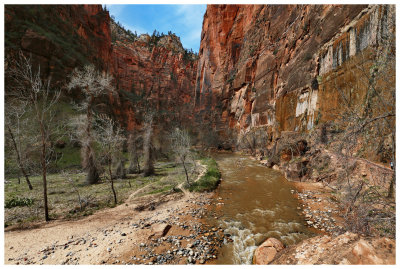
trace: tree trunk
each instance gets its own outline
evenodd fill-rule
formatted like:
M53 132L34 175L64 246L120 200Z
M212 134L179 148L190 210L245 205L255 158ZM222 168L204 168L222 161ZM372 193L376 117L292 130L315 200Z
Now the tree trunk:
M135 173L137 172L135 166L133 159L132 161L131 159L130 164L128 168L128 173L130 174Z
M87 121L86 125L87 145L85 146L85 150L84 155L85 153L84 167L87 172L86 182L89 184L94 184L98 182L100 178L93 154L93 150L91 147L92 142L91 131L91 127L92 117L93 117L91 108L94 100L94 96L91 96L90 102L89 102L87 110Z
M390 198L394 198L394 188L395 178L395 174L394 174L390 183L390 184L387 197Z
M15 150L17 155L17 159L18 165L21 171L24 176L30 190L34 189L33 188L30 181L28 176L24 168L21 160L19 151L13 134L11 129L10 126L6 126L8 127L8 131L11 137L13 144ZM19 180L19 175L18 178Z
M136 154L136 156L131 160L131 162L129 168L128 167L129 173L140 173L141 171L140 165L139 163L139 159Z
M87 170L86 182L89 184L96 184L99 180L99 174L97 169L92 158L90 158L90 162L93 164L90 164L86 170Z
M44 205L45 217L45 221L49 221L50 220L49 215L48 205L47 192L47 173L46 154L46 141L45 132L43 124L43 122L40 123L40 124L42 140L42 146L41 163L42 167L43 187L43 193Z
M149 176L153 174L154 174L153 154L152 153L151 145L152 129L151 124L147 124L145 133L144 138L143 148L144 154L144 176Z
M139 170L137 170L139 174L141 171L139 160L139 156L138 158L137 154L135 160L136 158L137 169Z
M185 163L182 159L181 161L183 165L186 177L188 185L190 186L189 178L188 173L186 168Z
M122 158L118 163L117 167L115 171L116 178L125 179L126 177L125 161Z
M114 202L115 206L117 203L117 197L116 192L114 188L114 182L112 174L111 163L111 159L110 157L109 164L109 168L108 166L109 172L110 180L112 192L113 192Z

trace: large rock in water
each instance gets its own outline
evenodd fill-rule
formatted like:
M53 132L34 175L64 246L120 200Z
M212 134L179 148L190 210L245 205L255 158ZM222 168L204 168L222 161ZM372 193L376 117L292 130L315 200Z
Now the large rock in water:
M310 238L286 249L284 253L275 259L271 264L291 264L295 265L306 264L386 264L395 264L395 240L387 238L365 238L353 233L347 232L344 234L334 237L323 235Z
M270 263L275 257L278 252L284 249L284 245L277 239L273 238L269 238L261 244L255 251L253 258L253 264L261 265L265 265Z

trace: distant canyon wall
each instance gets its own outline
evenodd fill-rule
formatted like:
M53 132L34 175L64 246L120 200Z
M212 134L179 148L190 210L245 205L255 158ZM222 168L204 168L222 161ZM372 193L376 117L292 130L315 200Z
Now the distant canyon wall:
M162 122L167 124L173 121L181 121L189 123L192 118L192 95L195 84L197 61L193 54L189 54L183 48L179 38L175 35L167 35L161 38L156 45L149 46L149 35L143 35L132 40L124 36L125 31L111 19L108 12L100 5L5 5L5 40L6 56L13 56L21 50L26 56L31 56L35 66L40 66L43 77L50 77L54 86L64 87L72 70L91 63L104 72L109 72L114 78L114 84L118 95L98 99L100 112L113 114L121 123L124 127L130 130L141 124L143 113L149 109L163 115ZM78 92L74 92L73 97L74 101L78 101L83 96Z
M110 18L107 11L104 11L101 5L5 5L5 51L6 59L21 50L27 56L31 56L35 66L40 66L43 77L51 77L53 83L60 87L64 85L68 76L74 68L85 64L92 63L102 70L109 70L111 66L112 56L112 52L110 30Z
M227 138L248 132L253 128L265 128L271 140L279 136L282 131L306 131L312 129L315 124L333 119L341 109L338 87L342 87L346 91L350 90L348 85L354 82L346 72L350 70L354 71L363 51L375 45L383 33L388 31L388 20L395 15L395 7L386 5L208 5L204 18L196 82L194 93L196 122L210 125L223 137ZM353 95L362 97L362 89Z
M129 42L125 40L118 40L113 43L113 72L119 94L119 98L113 102L116 115L126 123L126 128L130 130L141 124L142 120L137 117L138 113L143 114L147 110L157 112L161 118L160 120L165 124L170 124L181 122L190 123L192 119L192 93L195 85L197 61L186 54L180 42L179 38L174 35L170 36L168 35L161 38L158 45L150 48L145 40L146 36L133 42Z

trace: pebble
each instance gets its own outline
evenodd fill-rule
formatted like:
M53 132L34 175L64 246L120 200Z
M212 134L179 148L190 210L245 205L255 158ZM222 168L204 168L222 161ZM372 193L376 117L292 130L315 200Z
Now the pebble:
M206 263L207 259L212 257L216 258L216 248L223 243L223 239L227 235L221 236L219 232L225 232L222 228L213 227L209 230L205 229L203 225L197 223L195 224L177 223L178 217L174 217L152 220L151 218L143 219L136 223L125 223L126 227L137 228L148 228L156 223L167 223L181 227L190 232L187 236L178 235L174 236L168 236L140 243L139 247L143 248L147 252L139 257L134 256L130 259L135 263L150 264L165 264L169 261L176 263L185 256L189 264L193 264L197 261L201 264ZM90 248L99 246L93 241L97 239L86 233L85 238L71 237L65 244L49 246L41 250L43 254L41 260L46 259L54 253L58 248L63 249L67 249L71 244L76 245L80 245L89 244L77 251L90 251ZM114 236L126 236L135 232L132 228L130 232L123 232L115 228L100 230L100 239L107 242L106 238ZM206 213L203 209L195 209L184 212L179 212L177 208L174 212L178 215L191 215L194 217L200 217ZM79 257L73 257L75 253L71 251L66 254L67 259L62 264L79 264ZM110 246L105 250L111 254L112 250L112 244L119 244L127 240L117 238L114 242L109 242ZM164 254L155 252L158 246L166 247ZM112 263L131 264L124 261L114 260ZM202 206L208 203L193 201L191 202ZM111 261L101 260L99 261L104 264L111 263ZM181 247L181 243L186 244L182 240L187 241L186 247ZM211 250L206 246L213 246ZM29 263L25 257L25 263ZM214 215L216 219L220 218ZM175 245L177 248L172 249ZM171 245L163 245L167 243ZM111 257L116 259L116 256Z

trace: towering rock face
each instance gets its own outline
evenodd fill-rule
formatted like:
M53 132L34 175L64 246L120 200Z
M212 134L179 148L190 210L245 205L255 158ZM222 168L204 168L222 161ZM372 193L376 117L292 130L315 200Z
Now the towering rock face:
M101 69L108 70L111 65L112 59L112 53L110 29L110 18L107 11L104 11L101 5L5 5L5 42L6 56L10 56L20 50L27 55L31 55L35 63L40 65L41 71L44 76L52 76L52 82L61 86L65 83L67 76L75 67L90 63L93 63Z
M197 62L197 58L193 55L188 53L184 50L178 37L173 34L160 37L155 46L151 46L149 42L151 38L149 35L142 35L132 42L121 36L113 43L113 70L117 88L119 93L119 99L115 100L116 114L123 119L128 130L133 128L140 123L140 114L147 109L151 109L158 112L165 123L180 122L187 122L191 121L192 99L192 94L195 83Z
M100 5L5 5L5 41L6 55L11 57L20 50L26 55L30 55L35 66L40 65L42 76L51 78L52 83L63 88L68 80L68 76L74 68L92 63L100 70L111 73L114 78L114 85L118 94L97 101L104 106L96 106L103 112L112 114L121 121L122 125L129 130L140 124L143 111L152 110L162 116L163 122L167 124L175 120L188 123L191 119L191 107L193 89L195 84L197 61L197 56L188 52L183 48L179 38L173 34L154 37L147 35L137 37L123 29L111 19L108 12ZM74 95L75 102L79 101L80 96L79 92Z
M308 131L318 122L331 120L341 108L338 87L342 87L345 92L352 90L345 86L350 80L345 71L349 69L355 70L362 52L375 45L383 32L387 31L388 21L394 14L394 6L336 5L209 5L204 17L195 92L195 110L197 114L197 122L211 123L222 137L229 137L231 132L235 135L248 132L253 128L265 128L271 140L279 136L282 131ZM362 90L354 94L362 96Z

